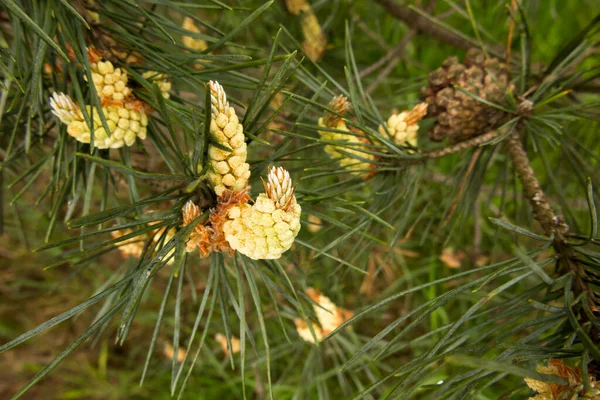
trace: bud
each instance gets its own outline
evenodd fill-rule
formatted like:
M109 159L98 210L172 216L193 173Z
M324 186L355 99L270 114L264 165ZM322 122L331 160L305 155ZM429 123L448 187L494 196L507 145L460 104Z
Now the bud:
M112 148L119 148L125 145L132 146L138 137L143 140L146 138L147 132L148 118L143 110L140 111L120 106L110 106L102 108L110 132L106 132L97 109L92 110L91 106L87 106L86 111L92 116L94 131L94 146L101 149ZM73 121L68 126L67 133L82 143L90 143L91 139L91 131L89 125L84 121Z
M307 2L307 0L285 0L285 3L288 10L292 15L298 15L302 12L304 12L308 10L310 10L310 6Z
M320 218L313 214L310 214L307 219L308 225L307 227L310 232L315 233L319 232L322 228L323 222Z
M168 342L164 342L163 352L164 356L171 360L173 360L175 356L175 350L172 345ZM178 347L177 356L177 362L180 363L184 361L187 353L186 349L182 347Z
M227 109L229 108L229 104L227 100L226 94L223 87L219 83L215 81L210 81L209 86L211 97L211 116L213 119L217 119L218 115L226 113Z
M210 233L206 226L199 224L197 224L187 240L186 247L186 252L191 252L199 248L202 257L205 257L209 255L211 251L210 242ZM183 226L186 226L198 217L201 213L200 208L189 199L188 202L183 206L182 212Z
M313 11L309 7L309 10L301 15L301 26L305 39L302 45L304 53L314 62L318 62L323 56L325 52L327 44L327 40L319 22Z
M299 16L301 28L305 39L302 45L304 52L311 60L316 62L321 59L326 48L327 41L320 24L312 9L306 0L285 0L285 3L290 14Z
M233 250L225 237L224 226L229 219L228 215L233 208L248 207L247 202L251 199L248 195L249 187L243 190L237 192L226 190L217 200L217 206L210 210L208 221L204 224L197 224L194 230L191 234L187 242L186 251L189 252L199 249L201 257L206 257L213 251L233 254ZM185 226L192 222L201 212L200 208L191 201L188 201L182 210L183 218L183 225Z
M349 310L339 307L332 302L328 297L322 294L319 290L312 288L308 288L306 291L307 295L316 303L313 308L325 336L328 335L353 316L353 312Z
M82 121L84 120L80 109L78 105L67 95L63 93L54 92L50 98L50 104L51 110L54 115L60 119L60 121L66 124L69 124L74 121Z
M133 237L120 242L116 244L122 256L126 258L131 257L138 259L142 256L143 251L144 247L144 240L146 239L146 235L142 237ZM121 237L132 233L134 230L128 229L123 229L110 232L113 239L117 239Z
M281 167L275 168L273 166L268 175L268 182L263 182L266 194L275 204L277 208L287 210L292 201L295 201L294 195L295 189L292 184L289 172Z
M190 200L187 202L182 209L182 213L183 225L186 226L194 220L200 215L201 211L199 207Z
M166 227L164 227L151 232L127 239L117 244L120 252L123 257L130 257L138 259L142 256L144 248L144 243L153 233L152 240L153 244L157 243L161 237ZM111 236L115 239L133 233L132 229L127 228L122 230L111 231ZM176 232L175 228L171 228L167 232L164 237L163 245L170 241L174 236ZM175 247L165 256L165 259L171 256L170 260L166 263L170 265L174 263L174 257L171 257L175 253ZM160 248L155 249L160 251ZM150 223L151 226L154 223Z
M329 104L329 108L336 112L332 113L328 111L325 111L323 119L324 126L332 128L336 128L344 116L349 112L351 108L351 104L346 97L342 95L337 96L333 97Z

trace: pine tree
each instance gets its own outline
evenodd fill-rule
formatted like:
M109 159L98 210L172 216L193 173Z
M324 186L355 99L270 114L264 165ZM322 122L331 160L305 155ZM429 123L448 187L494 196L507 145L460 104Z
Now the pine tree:
M197 1L2 0L0 12L2 91L0 98L0 226L11 237L24 237L47 260L40 268L66 269L76 279L101 267L105 279L86 289L87 299L35 328L7 338L0 351L5 353L73 317L86 319L88 327L11 396L21 398L78 348L108 336L126 348L143 385L160 386L176 398L199 398L445 398L600 399L600 258L596 202L599 198L598 145L600 5L592 1L409 1ZM26 205L42 213L43 239L36 239L36 227L22 224ZM170 360L169 368L157 360L161 346Z

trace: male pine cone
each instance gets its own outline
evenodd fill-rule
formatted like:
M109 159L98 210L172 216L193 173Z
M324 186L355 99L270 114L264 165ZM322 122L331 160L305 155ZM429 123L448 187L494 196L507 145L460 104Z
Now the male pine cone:
M128 79L127 72L119 68L115 68L110 61L99 61L91 64L91 76L98 95L101 98L105 98L117 102L122 102L131 93L131 89L128 86Z
M506 121L508 114L499 109L481 102L477 97L495 104L501 105L506 102L507 93L515 88L510 81L506 65L495 58L488 58L478 49L473 48L468 51L462 65L455 56L447 58L440 67L429 74L428 79L429 85L422 90L422 95L428 104L428 116L437 118L437 122L429 132L430 139L434 141L441 141L448 137L451 144L460 142L487 132L496 128Z
M247 153L247 148L243 131L243 127L239 120L233 107L230 107L224 90L217 82L210 81L209 85L211 94L211 112L210 131L216 141L221 145L231 150L225 150L212 144L209 146L208 153L211 169L207 176L212 185L217 196L221 196L226 189L237 191L246 188L250 175L249 164L246 163Z
M166 74L155 71L150 70L142 74L143 78L148 80L153 83L156 83L163 98L168 99L170 98L170 91L172 87L171 83L168 79Z
M112 148L119 148L125 145L132 146L138 137L143 140L146 138L147 132L148 119L143 110L138 111L127 106L109 106L102 108L110 132L105 129L98 111L90 106L85 107L93 122L94 132L94 146L101 149ZM62 93L54 93L50 100L51 110L63 123L67 124L67 133L81 143L91 143L91 132L90 127L85 120L82 112L78 105L67 95Z
M260 193L254 205L242 204L229 210L229 219L223 226L225 237L232 249L236 250L252 259L279 259L284 252L290 249L300 229L301 206L297 204L289 173L281 167L277 168L273 167L268 173L268 181L264 184L266 193Z
M398 114L396 113L391 115L386 123L385 129L381 124L379 127L379 132L384 137L388 135L392 138L395 144L402 146L409 145L415 147L417 146L418 133L419 127L418 123L427 113L428 103L420 103L411 110L406 110Z
M328 106L338 114L334 114L326 111L322 117L318 119L318 125L323 128L327 128L332 130L318 130L321 139L330 143L326 144L324 149L338 164L349 172L355 174L368 174L370 170L374 168L374 164L369 163L368 161L374 160L375 156L361 150L370 142L362 135L362 132L352 132L345 122L343 118L350 109L351 104L345 96L340 95L333 97Z

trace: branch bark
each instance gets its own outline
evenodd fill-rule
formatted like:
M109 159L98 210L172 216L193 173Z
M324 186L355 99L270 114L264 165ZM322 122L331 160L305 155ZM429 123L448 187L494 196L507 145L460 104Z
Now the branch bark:
M387 54L374 63L365 68L359 72L359 77L363 78L368 75L385 65L389 65L391 60L398 58L400 58L404 55L407 45L417 32L415 30L411 30L404 36L398 44L391 49L385 49L388 51Z
M520 139L519 130L518 128L507 138L507 147L520 180L523 186L526 196L529 200L533 210L535 218L539 221L545 234L549 236L553 234L556 236L562 236L568 229L562 218L557 217L540 185L538 180L531 166L529 159Z
M392 16L418 31L426 34L438 40L458 48L468 49L477 45L461 36L439 25L434 24L429 20L410 8L399 4L394 0L375 0L379 4L389 12Z
M468 140L439 149L420 153L421 157L399 159L395 161L395 165L399 165L403 166L420 164L427 162L427 160L440 158L472 148L480 146L500 136L504 131L494 130Z
M448 146L439 150L435 150L423 153L424 156L428 159L432 159L445 157L445 156L466 150L470 148L477 147L486 143L500 136L503 132L498 130L494 130L468 140L458 143L454 145Z
M561 217L556 215L540 185L521 141L518 127L507 139L507 148L524 189L525 195L529 200L536 219L541 225L546 235L554 235L553 246L559 260L560 272L572 272L574 277L574 290L576 294L587 293L590 304L595 305L599 300L595 292L587 283L587 274L570 244L566 241L566 235L568 228Z

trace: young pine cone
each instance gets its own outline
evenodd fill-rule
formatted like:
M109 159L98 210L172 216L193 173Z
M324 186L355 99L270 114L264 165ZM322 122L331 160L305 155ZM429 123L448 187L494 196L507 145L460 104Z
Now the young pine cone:
M307 11L303 12L300 17L301 21L301 28L305 38L304 42L302 43L302 47L305 53L312 61L317 62L322 58L325 52L327 44L327 40L324 34L317 18L310 6Z
M232 207L229 211L229 219L223 226L225 237L232 249L236 250L252 259L279 259L284 252L290 249L300 229L301 206L297 204L289 173L282 168L273 168L269 171L268 180L265 184L265 193L260 193L254 205L245 204L238 207Z
M418 123L427 113L428 103L420 103L409 111L404 111L399 114L392 114L386 123L387 133L383 126L379 127L380 134L385 137L389 134L395 143L402 146L409 144L414 147L417 145Z
M98 95L101 99L104 98L117 102L122 102L131 93L131 89L127 86L128 80L127 72L120 68L115 68L110 61L99 61L91 64L91 71L92 79Z
M437 117L437 122L428 134L432 141L441 141L448 137L451 144L457 143L490 131L500 126L508 118L508 113L483 103L472 96L476 96L490 102L501 105L506 102L507 92L513 90L514 86L510 81L506 65L495 58L485 58L484 54L478 49L470 49L466 54L464 64L459 64L457 57L449 57L443 62L442 66L429 74L429 86L422 89L422 95L428 104L428 116Z
M104 128L98 111L87 105L86 110L93 120L94 134L94 146L101 149L112 148L119 148L125 145L132 146L138 137L142 140L146 138L148 119L143 110L137 110L124 106L109 106L102 108L110 132ZM90 143L91 139L90 127L84 119L81 109L68 95L61 93L54 93L50 100L51 110L63 123L67 124L67 133L82 143Z
M304 52L312 61L317 62L321 59L326 49L327 40L316 16L307 0L285 0L286 7L291 15L299 16L301 28L305 39L302 45Z
M322 127L348 132L348 134L330 131L318 130L319 134L324 141L339 142L339 144L333 143L325 145L325 152L338 162L340 166L352 173L366 173L373 168L373 164L361 160L373 160L375 157L371 154L359 150L362 144L369 143L366 138L357 136L351 133L345 122L340 116L325 111L324 117L318 119L318 125ZM341 95L333 98L328 106L339 114L343 116L349 111L351 105L346 97ZM348 156L354 154L357 158ZM350 146L345 146L343 142L345 142Z
M145 79L153 83L156 83L158 86L163 98L167 99L170 98L170 91L172 86L171 82L167 79L167 75L165 74L154 71L148 71L142 74L142 76Z
M246 206L247 202L251 200L248 194L250 187L240 191L234 191L226 190L222 195L217 198L217 203L216 207L210 209L208 221L204 224L198 224L190 235L186 245L186 251L191 252L198 249L202 258L206 257L213 252L222 252L233 254L234 251L226 239L224 229L224 224L229 220L228 216L231 209L235 207L242 208ZM185 205L182 210L183 220L183 225L186 226L201 214L202 210L190 200Z
M211 183L217 196L221 196L225 190L239 191L247 187L250 175L249 164L246 163L247 151L243 129L233 108L229 106L224 89L216 82L210 81L212 116L210 124L210 132L220 144L232 150L230 151L209 144L208 157L212 170L208 174L208 179Z

